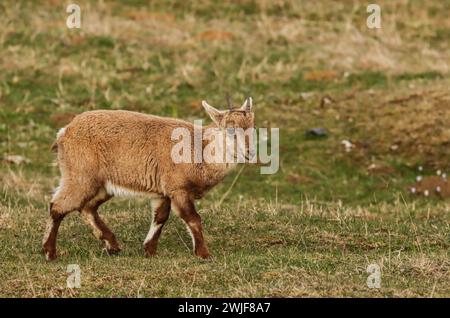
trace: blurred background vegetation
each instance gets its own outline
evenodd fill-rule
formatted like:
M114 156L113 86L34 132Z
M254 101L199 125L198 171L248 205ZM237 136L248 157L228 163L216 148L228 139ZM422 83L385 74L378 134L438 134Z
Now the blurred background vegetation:
M298 202L303 196L348 202L372 202L377 199L394 200L414 178L419 165L431 171L449 169L450 115L450 96L448 90L449 50L448 13L450 1L382 1L382 29L370 29L365 25L368 14L364 3L355 1L241 1L231 2L197 1L193 2L165 1L80 1L82 29L68 29L65 24L67 15L62 1L6 1L1 4L0 107L0 151L5 155L21 155L30 160L28 166L33 173L49 174L52 155L47 151L58 128L67 124L74 115L89 109L125 109L188 119L206 118L199 101L206 99L218 107L225 107L225 94L230 91L236 103L248 95L254 96L258 127L281 127L281 170L274 176L261 176L258 169L249 166L234 190L238 192L253 184L253 196L273 196L275 187L282 198ZM325 139L308 138L306 130L321 126L329 132ZM354 147L346 153L342 140L350 141Z

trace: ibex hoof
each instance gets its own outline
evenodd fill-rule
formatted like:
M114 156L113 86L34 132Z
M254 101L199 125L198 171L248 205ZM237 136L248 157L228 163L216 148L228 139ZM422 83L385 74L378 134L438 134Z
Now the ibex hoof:
M203 259L208 260L212 259L212 255L207 251L202 251L200 252L196 252L195 255L200 258Z
M147 251L146 249L145 254L145 256L148 258L152 258L157 256L157 255L156 251Z
M121 250L121 249L117 247L118 248L105 248L106 251L108 255L117 255Z
M47 261L53 261L57 259L57 257L56 250L50 250L44 247L43 248L43 252L45 256Z

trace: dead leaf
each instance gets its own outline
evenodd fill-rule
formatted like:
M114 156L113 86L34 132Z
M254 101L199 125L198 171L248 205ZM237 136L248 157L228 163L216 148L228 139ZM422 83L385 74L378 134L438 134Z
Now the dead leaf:
M323 108L327 105L331 104L335 102L334 99L333 99L328 95L324 95L326 96L323 96L320 103L320 107Z
M392 167L388 166L384 166L375 164L371 164L367 169L370 174L373 175L390 175L395 173L397 171Z
M203 109L201 102L201 100L194 100L190 102L189 101L188 105L191 109L199 111Z
M294 184L298 184L302 183L302 184L306 183L310 183L314 180L311 178L306 176L302 176L296 173L291 173L286 178L289 183Z
M4 161L8 163L13 164L19 165L25 163L29 163L30 161L30 160L22 156L18 155L7 155L4 157Z
M63 127L72 121L76 114L70 113L62 113L60 114L54 114L50 116L50 120L58 127Z
M197 38L201 40L210 41L225 41L230 40L234 37L232 33L227 31L211 30L207 30L197 35Z
M172 14L157 12L149 12L145 10L134 10L126 13L125 16L133 20L137 21L154 20L161 21L170 22L175 20L175 16Z
M307 100L311 98L315 95L315 92L302 92L301 94L300 92L300 97L304 100L306 101Z
M303 77L306 80L316 81L325 80L332 80L338 77L338 73L334 71L308 71L310 72L306 72Z

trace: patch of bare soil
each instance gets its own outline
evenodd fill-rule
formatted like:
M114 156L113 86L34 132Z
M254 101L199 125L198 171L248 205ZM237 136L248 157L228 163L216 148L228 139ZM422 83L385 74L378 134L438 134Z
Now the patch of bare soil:
M422 195L427 197L430 196L437 196L443 198L450 198L450 182L445 178L441 176L427 176L413 184L408 187L410 192L413 194Z
M450 166L450 93L443 90L437 91L425 91L384 98L370 93L365 93L352 99L346 99L341 102L337 102L330 105L339 117L339 121L344 125L343 129L355 146L349 154L359 161L387 155L400 159L407 164L414 165L418 163L438 169L448 170ZM357 147L358 143L365 147Z

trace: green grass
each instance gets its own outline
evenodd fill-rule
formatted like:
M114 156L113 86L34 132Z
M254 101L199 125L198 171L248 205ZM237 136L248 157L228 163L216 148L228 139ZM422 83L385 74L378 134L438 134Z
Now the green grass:
M424 166L423 175L434 175L436 170L450 171L449 86L450 49L446 31L450 1L435 3L416 1L404 5L382 0L383 28L377 31L365 28L365 3L313 2L286 1L282 4L252 0L237 3L160 1L107 2L79 1L82 11L82 30L70 30L65 27L65 4L53 1L31 2L4 0L0 6L0 157L19 154L30 161L17 166L0 160L0 296L15 297L139 296L146 297L190 296L294 296L407 297L450 296L449 219L448 200L410 196L406 187L415 182L418 166ZM247 165L221 206L217 206L233 181L235 172L199 203L207 242L215 258L207 262L192 257L189 237L181 221L173 214L162 234L157 258L145 259L142 244L150 224L150 207L146 200L111 200L100 211L116 234L123 249L119 256L108 256L76 212L63 221L58 242L59 260L47 264L39 250L52 189L58 184L58 173L50 147L57 131L75 114L94 109L124 109L187 119L208 118L199 105L202 99L224 109L226 92L230 92L236 104L251 94L254 99L257 127L280 127L280 170L274 175L260 175L258 167ZM67 264L80 264L82 289L66 288ZM382 271L381 289L369 289L366 284L368 264L377 263ZM314 127L325 127L329 135L320 139L307 137L304 132ZM350 152L343 151L342 140L349 140L357 146Z
M36 205L11 202L8 223L12 228L3 235L2 259L11 260L2 264L3 279L0 284L3 296L105 296L109 297L212 296L260 297L301 296L443 296L448 295L448 222L448 209L441 205L408 205L400 202L393 205L379 205L357 210L332 204L325 206L308 201L299 206L257 203L244 198L238 205L226 205L217 209L209 207L201 208L209 246L215 257L210 261L202 261L190 256L190 240L181 221L172 216L165 228L156 258L147 259L143 257L142 242L150 222L147 204L143 201L128 203L118 201L106 205L106 218L120 239L123 250L119 256L107 256L78 215L71 215L63 224L59 242L60 259L53 263L44 262L38 243L42 233L35 228L43 223L35 215L44 214L43 208ZM73 291L65 288L67 264L78 264L82 270L81 277L82 288ZM378 290L366 288L367 266L373 262L382 268L382 288Z

